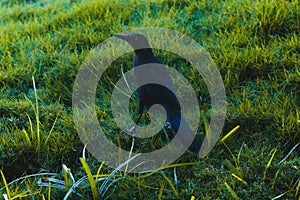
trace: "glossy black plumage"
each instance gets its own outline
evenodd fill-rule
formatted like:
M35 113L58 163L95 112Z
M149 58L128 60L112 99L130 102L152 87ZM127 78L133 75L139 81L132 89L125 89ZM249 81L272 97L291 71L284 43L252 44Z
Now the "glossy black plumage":
M144 35L138 34L118 34L113 35L124 40L128 42L133 48L135 53L135 57L132 66L134 71L135 80L139 86L148 77L153 77L168 86L168 88L158 84L147 84L142 86L137 89L139 106L138 117L136 123L138 123L143 112L144 107L149 107L155 104L159 104L165 108L167 115L167 121L171 124L171 128L175 134L179 130L180 123L184 123L182 125L184 133L184 137L179 139L184 143L188 144L192 137L194 139L192 143L188 149L198 154L201 147L201 142L199 138L194 136L194 134L184 119L181 120L181 114L180 105L176 96L170 89L175 90L171 79L166 69L160 61L154 55L147 40ZM153 67L151 65L143 69L142 73L137 70L137 66L153 64ZM158 69L154 67L157 63L160 67Z

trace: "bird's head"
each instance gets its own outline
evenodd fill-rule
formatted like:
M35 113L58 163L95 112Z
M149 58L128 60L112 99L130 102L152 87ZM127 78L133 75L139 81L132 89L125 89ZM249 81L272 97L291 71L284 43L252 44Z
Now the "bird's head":
M117 37L126 41L131 45L134 50L145 49L151 48L148 42L146 37L144 35L137 33L132 33L130 34L114 34L113 36Z

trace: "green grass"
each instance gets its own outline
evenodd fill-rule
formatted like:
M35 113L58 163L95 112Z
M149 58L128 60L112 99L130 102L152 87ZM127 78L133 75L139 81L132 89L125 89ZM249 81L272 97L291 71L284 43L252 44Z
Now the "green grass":
M70 199L96 199L100 198L116 199L299 199L300 191L300 160L299 156L300 126L300 31L300 8L298 0L239 1L231 0L191 1L187 0L177 1L123 1L87 1L1 0L0 5L0 99L0 197L6 199L17 199L21 197L36 199L61 199L68 194ZM172 165L144 174L129 174L107 167L85 151L74 126L72 111L72 90L77 71L89 52L104 40L114 34L135 28L151 26L169 28L187 35L200 43L211 55L219 69L225 85L227 98L227 116L222 138L209 155L200 159L188 151ZM122 74L121 63L125 72L130 69L134 53L129 53L113 63L105 73L97 90L98 117L113 141L124 149L131 150L132 139L119 130L113 120L110 108L110 93L113 85ZM156 55L168 66L174 67L188 79L201 99L201 107L203 119L209 118L210 101L206 87L201 77L190 64L178 56L161 50L155 50ZM163 132L159 137L155 137L147 140L135 140L134 151L139 152L164 145L166 140ZM136 98L131 103L132 116L136 116ZM201 120L199 133L205 132L205 120ZM229 132L237 126L241 126L234 134ZM143 121L147 124L147 115Z

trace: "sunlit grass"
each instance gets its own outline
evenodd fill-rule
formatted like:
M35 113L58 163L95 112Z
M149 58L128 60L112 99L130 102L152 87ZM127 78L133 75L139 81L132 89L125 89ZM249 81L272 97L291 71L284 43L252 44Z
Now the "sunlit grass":
M225 1L216 0L208 1L152 1L107 1L85 1L5 0L0 2L0 152L0 196L4 199L30 198L35 199L110 199L278 199L298 199L300 191L300 162L298 154L300 137L300 92L300 39L299 35L300 17L300 9L298 0L238 1L233 0ZM76 132L71 111L73 83L80 65L91 50L111 35L135 28L152 26L170 28L188 35L200 43L211 55L220 71L225 84L227 99L227 116L223 134L218 144L205 158L201 159L191 153L186 153L173 164L151 172L136 174L132 174L107 167L87 153ZM110 92L116 82L131 66L134 53L129 53L113 63L105 73L98 86L96 103L99 121L114 142L122 148L139 152L157 148L165 144L168 139L166 134L145 140L134 140L119 130L113 120L110 107ZM190 82L198 95L201 111L201 121L198 133L207 133L207 121L209 117L210 101L205 83L189 63L178 56L165 51L155 50L156 55L166 64L181 72ZM136 95L130 105L132 116L136 116ZM141 123L147 123L147 113ZM127 163L119 163L125 169Z

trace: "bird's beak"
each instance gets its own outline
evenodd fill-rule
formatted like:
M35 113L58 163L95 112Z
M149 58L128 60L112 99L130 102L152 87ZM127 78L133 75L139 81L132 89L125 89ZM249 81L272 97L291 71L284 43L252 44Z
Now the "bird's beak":
M127 34L113 34L113 36L117 37L124 40L128 40L127 39L129 35Z

